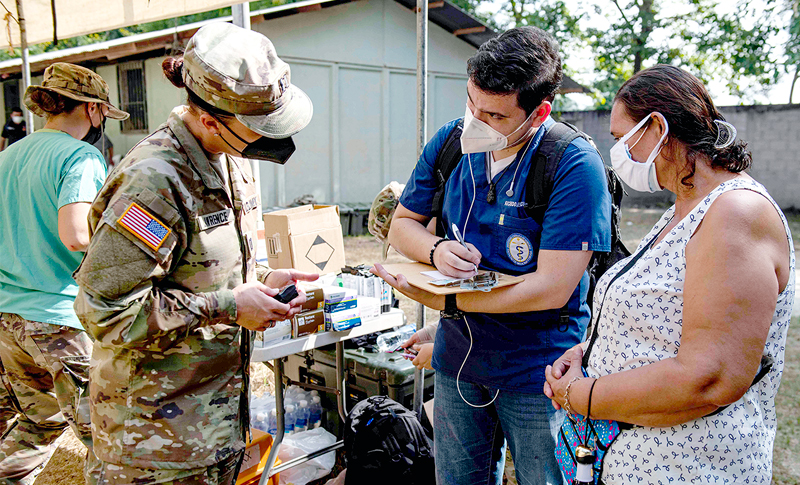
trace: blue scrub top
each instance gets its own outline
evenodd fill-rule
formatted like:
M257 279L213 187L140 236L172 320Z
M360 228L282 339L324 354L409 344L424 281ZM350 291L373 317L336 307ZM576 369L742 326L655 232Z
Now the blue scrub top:
M535 152L546 131L555 122L549 117L533 138L530 148L506 169L495 175L497 200L491 204L486 201L489 186L486 173L486 154L464 155L447 181L442 217L450 239L455 239L450 228L452 223L457 224L467 242L474 244L482 254L481 268L516 275L536 272L538 249L609 252L611 236L611 200L602 159L593 147L583 138L577 138L567 148L558 166L548 206L541 225L527 215L525 209L527 178ZM568 302L570 325L559 327L559 309L508 314L467 313L465 317L472 333L473 347L460 376L462 380L495 388L531 392L542 392L545 366L550 364L564 352L581 341L589 320L589 309L586 301L589 279L586 272ZM443 126L426 146L403 192L400 203L411 211L424 216L431 216L432 202L438 184L433 169L436 157L458 119ZM435 370L455 377L467 353L470 339L464 320L442 320L437 331L432 364ZM506 195L513 179L513 196Z

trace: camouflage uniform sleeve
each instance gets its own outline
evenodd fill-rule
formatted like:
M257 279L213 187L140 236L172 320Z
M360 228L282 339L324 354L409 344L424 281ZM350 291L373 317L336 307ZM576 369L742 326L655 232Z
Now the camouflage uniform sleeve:
M116 174L115 178L124 180L121 184L114 183L106 184L104 191L94 202L89 220L93 235L84 259L74 276L80 287L75 303L76 314L92 337L105 345L155 350L168 348L185 336L192 328L220 323L233 324L236 319L236 304L232 289L201 293L183 291L165 283L164 279L177 265L186 246L187 227L173 201L164 196L169 190L150 190L155 183L149 179L149 188L138 182L135 175ZM170 230L156 250L118 222L134 203Z
M256 265L256 270L257 280L263 284L266 284L266 281L269 275L273 270L268 266L258 263Z

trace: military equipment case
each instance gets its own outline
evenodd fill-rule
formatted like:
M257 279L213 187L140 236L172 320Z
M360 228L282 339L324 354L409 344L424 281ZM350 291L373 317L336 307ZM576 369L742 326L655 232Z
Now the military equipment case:
M363 349L345 349L345 374L347 398L346 403L347 412L359 402L371 396L385 395L409 409L413 407L414 377L414 368L410 361L402 358L401 353L380 353L370 352ZM285 368L286 375L293 380L331 387L336 386L335 347L328 346L288 356ZM335 395L327 392L322 400L327 421L323 423L328 430L338 435L341 424L338 414ZM423 397L423 402L432 399L434 390L434 372L426 369Z

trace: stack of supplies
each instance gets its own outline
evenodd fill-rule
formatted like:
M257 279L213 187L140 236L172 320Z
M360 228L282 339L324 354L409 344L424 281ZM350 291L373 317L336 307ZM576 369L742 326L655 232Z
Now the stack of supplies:
M361 325L361 316L358 306L358 300L356 291L349 288L330 286L323 287L324 295L324 306L325 328L328 331L338 331L347 330Z

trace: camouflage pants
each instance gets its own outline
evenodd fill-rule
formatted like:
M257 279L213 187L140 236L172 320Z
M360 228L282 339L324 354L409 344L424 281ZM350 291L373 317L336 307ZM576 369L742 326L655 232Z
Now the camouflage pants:
M0 359L5 369L10 399L19 415L16 425L10 429L0 445L0 483L32 483L31 475L39 472L55 449L54 443L69 423L80 440L91 450L91 434L89 417L88 370L92 347L91 340L83 330L26 320L15 314L1 313L0 318Z
M244 449L210 467L190 469L140 469L103 462L96 458L94 454L90 454L85 470L86 485L105 485L109 484L120 485L126 484L151 485L235 485L244 454Z
M13 424L18 414L13 402L9 389L10 385L7 380L6 373L1 361L0 362L0 441L2 439L8 430Z

